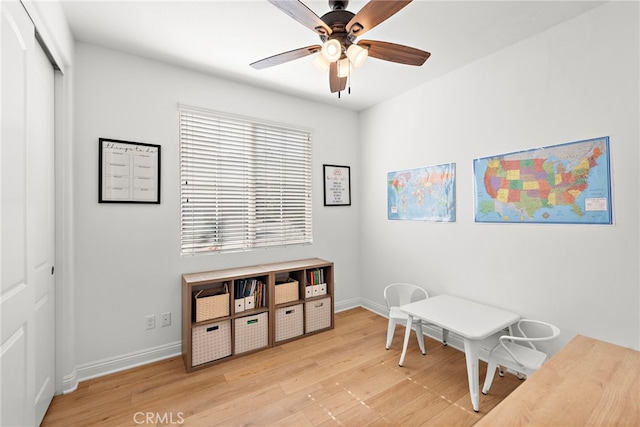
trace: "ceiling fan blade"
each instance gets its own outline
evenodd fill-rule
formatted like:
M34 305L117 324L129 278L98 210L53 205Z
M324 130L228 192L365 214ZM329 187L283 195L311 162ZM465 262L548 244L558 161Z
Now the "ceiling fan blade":
M330 83L330 87L331 93L339 92L343 91L346 87L347 77L341 77L343 78L338 77L338 69L337 62L332 62L330 65L329 75Z
M310 9L306 5L300 1L282 0L268 0L270 2L298 22L314 31L320 35L328 35L332 33L331 28L323 21Z
M282 53L257 61L249 65L255 69L262 69L270 67L304 57L320 51L321 47L320 45L312 45L309 46Z
M346 29L350 36L359 36L370 30L379 24L392 16L412 1L410 0L371 0L350 20L346 27Z
M418 49L393 43L371 40L360 40L357 45L368 48L368 56L388 61L410 65L421 66L430 57L431 53Z

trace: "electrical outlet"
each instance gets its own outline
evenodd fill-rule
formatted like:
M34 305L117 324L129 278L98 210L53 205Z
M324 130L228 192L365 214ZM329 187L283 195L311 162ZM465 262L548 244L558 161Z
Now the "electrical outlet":
M149 315L145 317L145 321L146 327L147 330L155 328L155 316L153 315Z
M170 326L171 324L171 313L169 312L167 312L162 314L162 327Z

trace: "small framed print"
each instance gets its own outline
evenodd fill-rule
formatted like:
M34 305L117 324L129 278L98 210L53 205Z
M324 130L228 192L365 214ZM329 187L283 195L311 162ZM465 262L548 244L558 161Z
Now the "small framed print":
M350 166L328 165L324 164L323 167L324 179L323 177L324 187L324 206L351 206L351 199L350 195L351 191L350 186Z
M141 203L160 204L160 183L161 145L156 145L103 138L99 138L99 186L98 190L99 198L99 203Z

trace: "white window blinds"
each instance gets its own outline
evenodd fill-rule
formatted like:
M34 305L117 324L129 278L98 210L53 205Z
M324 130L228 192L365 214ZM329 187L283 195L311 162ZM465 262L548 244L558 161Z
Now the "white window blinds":
M261 122L188 108L180 107L181 191L181 246L183 256L211 251L235 251L282 245L312 243L311 132L281 125Z

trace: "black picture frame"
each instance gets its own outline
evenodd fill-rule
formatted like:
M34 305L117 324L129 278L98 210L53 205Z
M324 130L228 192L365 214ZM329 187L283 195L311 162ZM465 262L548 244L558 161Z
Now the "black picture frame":
M324 206L351 206L350 168L350 166L323 164Z
M129 203L160 204L161 177L161 146L159 145L105 138L99 138L99 164L98 203Z

